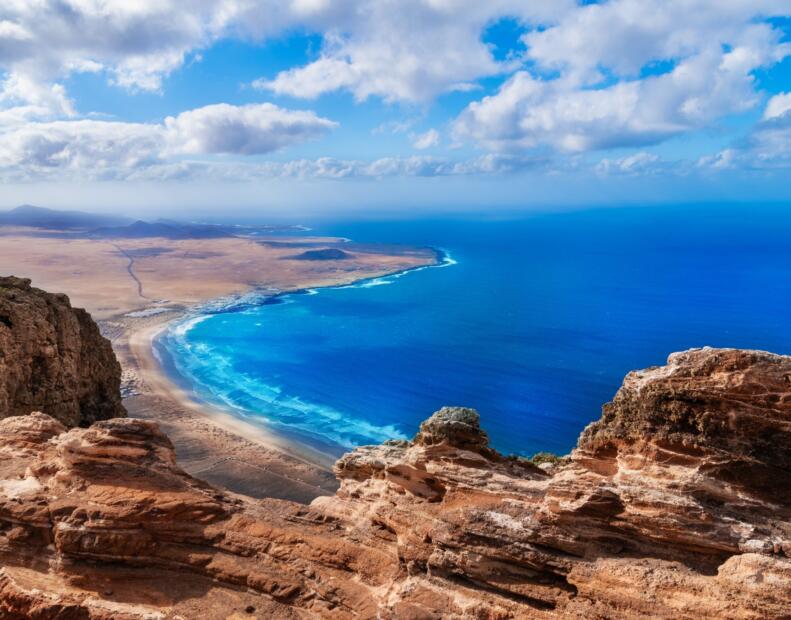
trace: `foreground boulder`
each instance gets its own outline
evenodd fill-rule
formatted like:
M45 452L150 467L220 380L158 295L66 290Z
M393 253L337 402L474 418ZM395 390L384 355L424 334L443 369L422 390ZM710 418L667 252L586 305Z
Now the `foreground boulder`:
M41 409L67 426L87 426L95 421L126 415L120 396L120 368L108 340L103 338L89 314L81 309L72 308L66 296L48 293L31 287L30 280L11 277L0 277L0 418L28 414Z
M98 422L88 429L68 429L43 413L0 421L0 618L315 618L626 618L755 619L788 618L791 610L790 392L791 358L750 351L701 349L672 355L667 366L630 374L599 422L587 427L571 456L548 472L524 460L504 457L490 448L475 411L446 407L424 423L415 439L359 448L336 463L341 488L335 496L317 498L310 507L277 500L253 501L219 491L183 473L176 464L171 444L154 423L125 419Z

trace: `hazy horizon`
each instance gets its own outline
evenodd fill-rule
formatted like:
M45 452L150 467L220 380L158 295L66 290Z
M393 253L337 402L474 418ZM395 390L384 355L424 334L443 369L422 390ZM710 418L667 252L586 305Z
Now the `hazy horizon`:
M180 206L172 205L165 207L151 206L115 208L96 205L56 207L48 204L26 202L12 205L0 205L0 213L27 206L65 212L69 211L100 215L111 215L136 220L153 221L159 219L216 224L264 225L268 224L319 225L337 222L398 222L411 221L420 222L435 221L439 224L446 221L481 221L520 220L535 216L581 214L600 212L620 213L630 211L641 211L648 214L665 213L682 218L693 214L706 216L713 220L724 218L751 221L756 213L768 216L773 214L784 215L791 204L788 200L766 201L712 201L647 202L638 204L586 203L562 205L537 205L530 208L518 207L476 208L472 206L466 209L453 207L412 209L395 207L372 210L313 208L282 210L269 210L253 206L245 208Z

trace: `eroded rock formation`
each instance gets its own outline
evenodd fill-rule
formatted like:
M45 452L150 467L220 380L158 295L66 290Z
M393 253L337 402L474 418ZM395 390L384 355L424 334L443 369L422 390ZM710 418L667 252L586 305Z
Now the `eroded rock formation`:
M152 422L124 419L99 422L87 429L69 429L42 413L0 420L0 618L332 618L695 618L791 618L791 358L750 351L700 349L672 355L667 366L631 373L600 419L585 430L569 459L548 472L524 460L503 457L491 449L474 410L443 408L423 424L414 441L362 447L343 457L335 468L342 485L336 496L319 498L309 507L278 500L254 501L225 493L186 475L177 467L171 444Z
M109 344L86 311L72 308L66 295L50 294L30 286L30 280L12 277L0 277L0 418L27 414L40 409L68 426L87 426L96 421L125 415L120 396L120 367Z

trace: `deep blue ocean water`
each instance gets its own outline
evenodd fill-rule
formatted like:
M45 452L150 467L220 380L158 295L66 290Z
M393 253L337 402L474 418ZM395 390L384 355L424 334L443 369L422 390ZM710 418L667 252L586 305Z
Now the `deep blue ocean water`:
M315 232L349 237L357 241L428 245L445 249L457 263L345 287L289 296L277 303L194 318L170 330L160 340L175 367L199 397L293 437L338 454L352 446L414 435L420 422L444 404L477 407L494 446L503 452L529 455L541 450L566 453L586 424L599 417L601 404L611 399L627 371L663 363L670 352L703 345L745 347L791 353L791 216L782 207L688 207L609 209L484 220L454 219L318 224Z

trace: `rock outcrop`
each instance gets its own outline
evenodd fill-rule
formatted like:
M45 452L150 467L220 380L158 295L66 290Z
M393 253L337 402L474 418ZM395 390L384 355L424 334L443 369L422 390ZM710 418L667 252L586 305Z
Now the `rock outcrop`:
M630 374L599 422L588 426L570 457L548 472L524 460L504 457L491 449L474 410L445 408L425 422L414 440L359 448L337 462L340 491L306 506L278 500L254 501L217 490L183 473L176 464L171 444L152 422L124 419L99 422L87 429L70 429L42 413L0 420L0 618L314 618L581 618L766 619L791 617L791 447L791 358L750 351L701 349L672 355L667 366Z
M120 396L120 368L108 340L104 339L89 314L81 309L72 308L66 295L50 294L32 287L29 280L12 277L0 277L0 418L27 414L40 409L68 426L87 426L95 421L126 415Z

